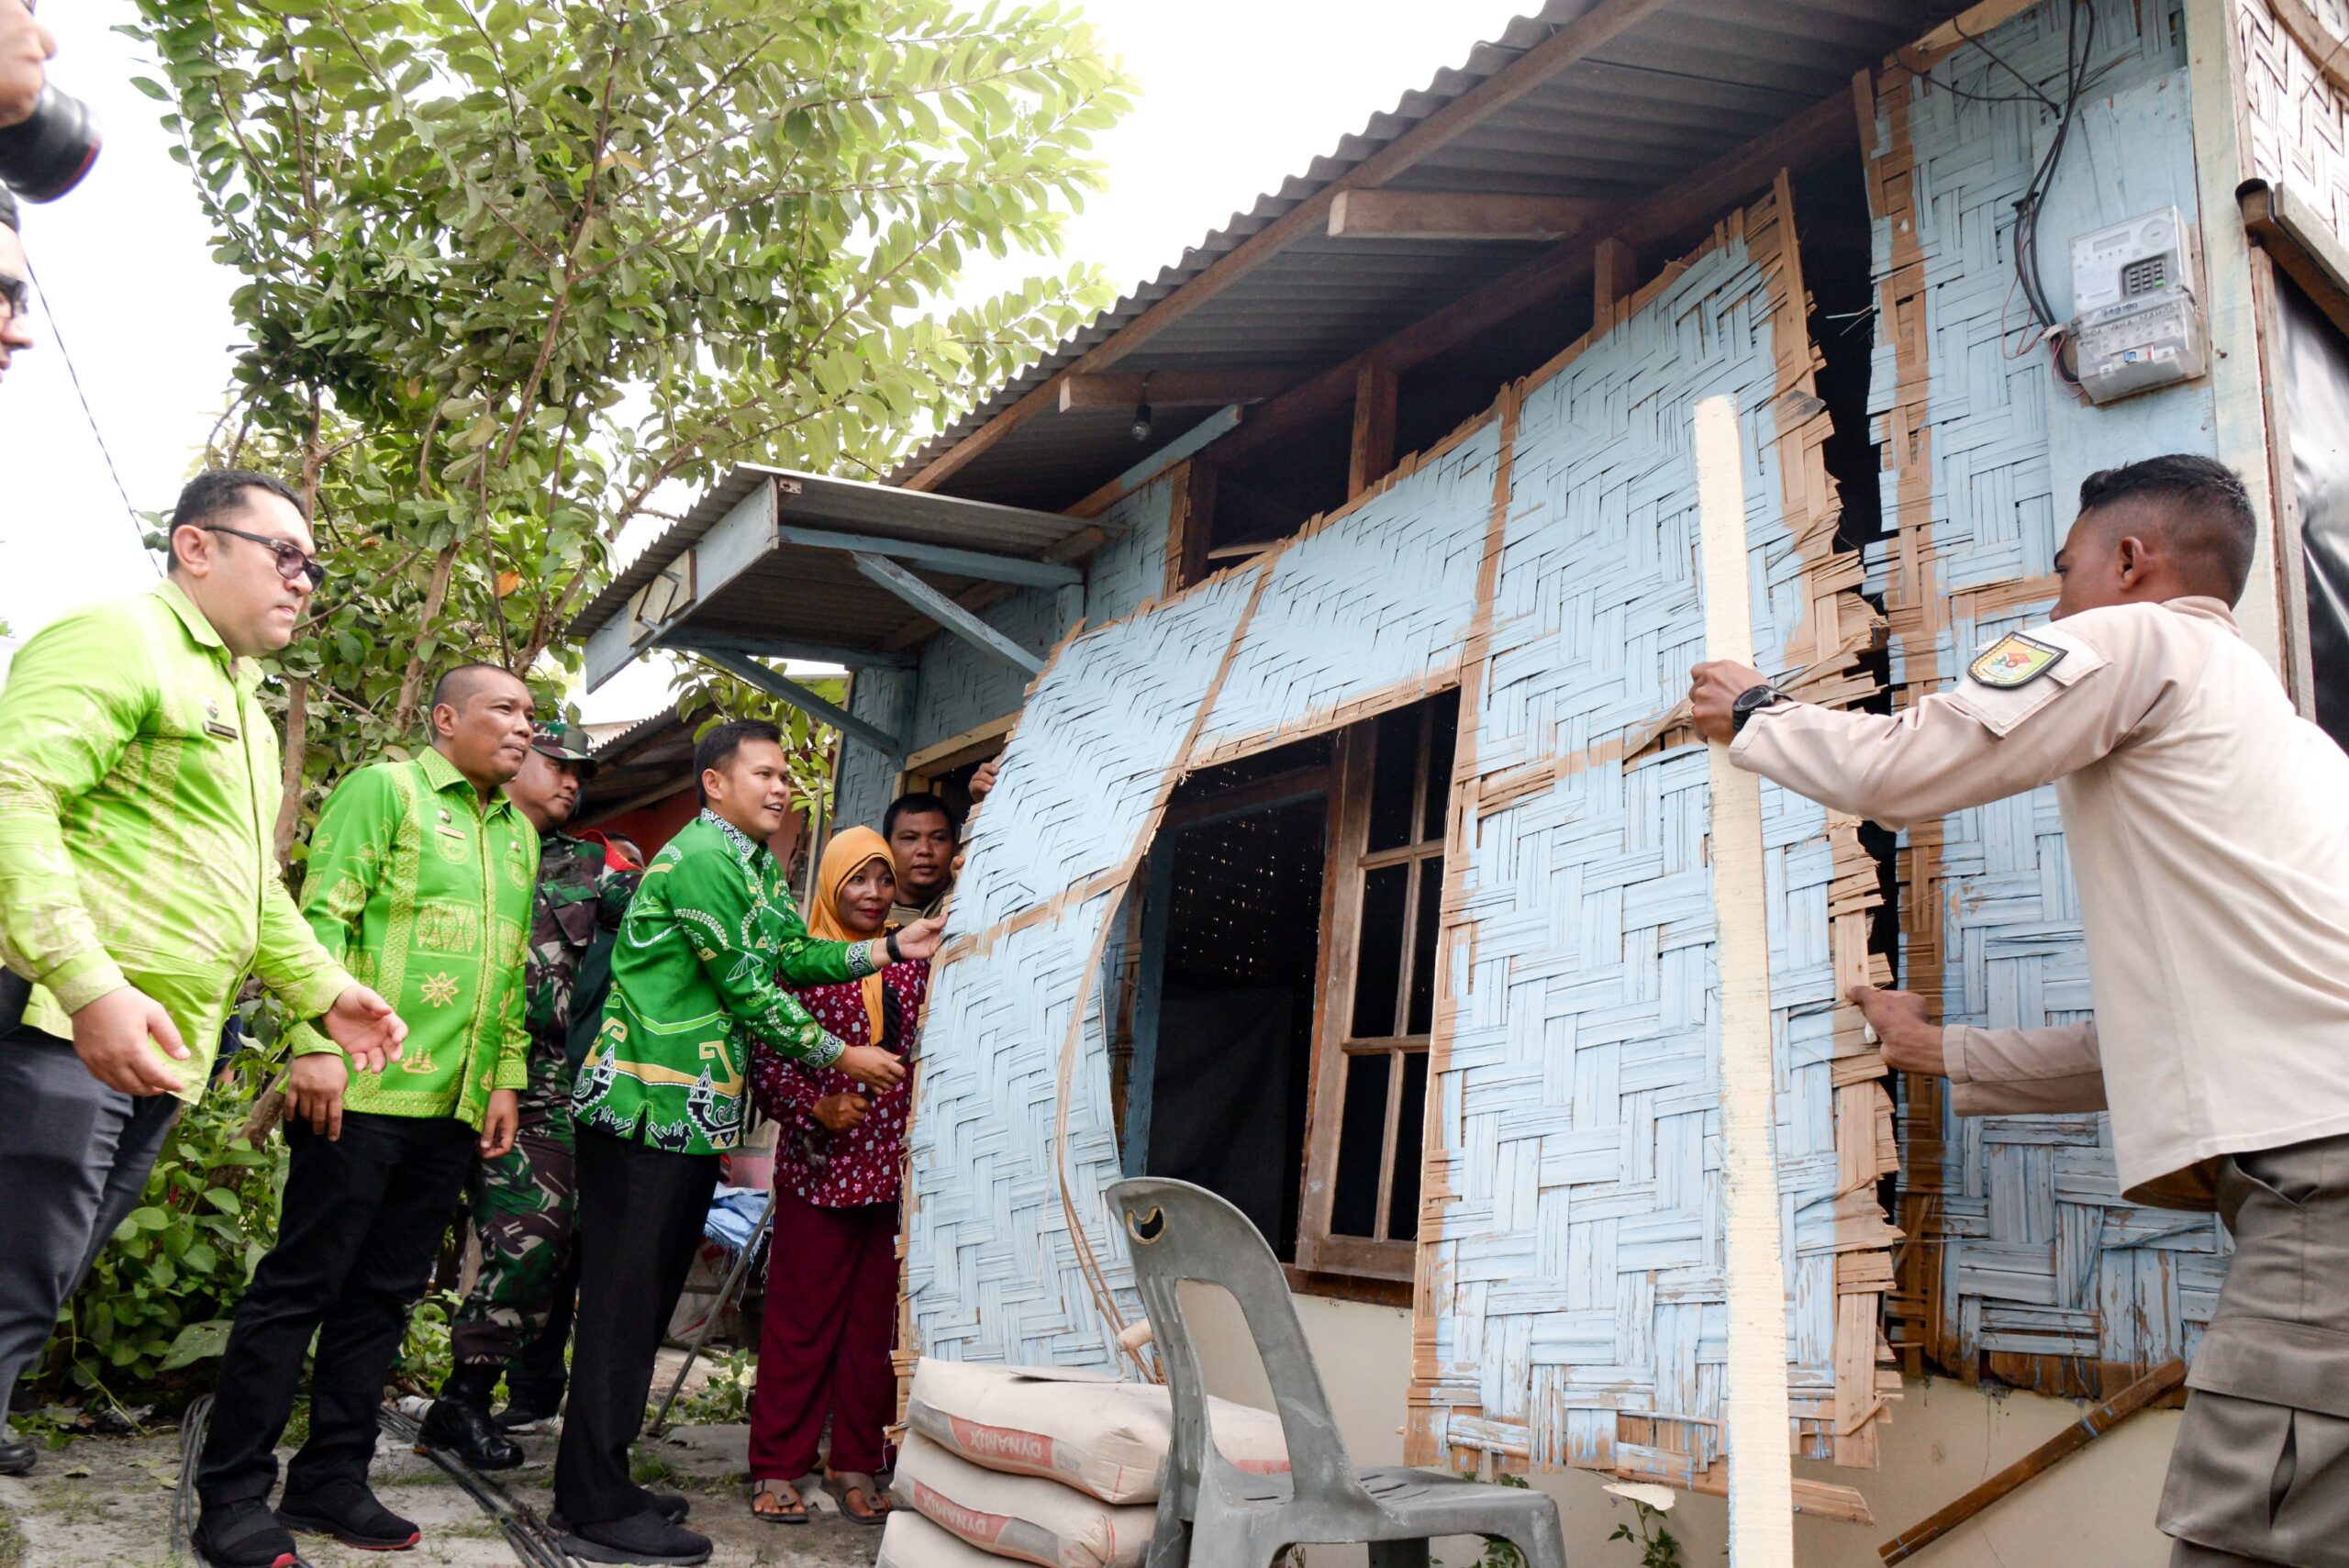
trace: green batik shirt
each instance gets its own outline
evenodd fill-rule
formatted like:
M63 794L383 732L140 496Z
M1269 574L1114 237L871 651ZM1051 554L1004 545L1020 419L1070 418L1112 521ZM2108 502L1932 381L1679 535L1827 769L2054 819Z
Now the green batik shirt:
M532 1093L542 1084L560 1082L560 1106L568 1108L572 1040L581 1040L580 1056L596 1029L608 989L610 951L642 873L610 867L604 846L555 832L542 834L525 974L526 1019L532 1042Z
M478 1129L491 1090L526 1087L529 1049L522 977L540 851L539 835L501 792L484 808L478 792L438 750L426 750L412 761L378 762L348 775L328 798L313 835L301 908L324 945L391 1004L409 1027L402 1056L379 1073L354 1073L345 1098L351 1110L395 1116L453 1116ZM295 1056L339 1049L306 1027L294 1034Z
M326 1013L352 980L304 925L280 878L272 841L281 795L281 759L276 736L256 696L257 665L232 658L209 623L176 584L167 581L145 595L75 610L47 626L17 653L0 697L0 961L37 984L25 1019L57 1037L71 1038L70 1012L128 984L165 1008L191 1054L184 1062L156 1056L181 1081L180 1098L197 1101L210 1074L223 1023L246 976L255 973L299 1018Z
M780 984L805 985L858 980L872 972L868 944L818 940L807 936L774 857L731 825L706 810L655 855L629 907L612 961L613 981L600 1031L573 1085L573 1109L581 1124L670 1151L705 1155L732 1149L740 1140L747 1052L753 1040L817 1068L833 1063L844 1050Z

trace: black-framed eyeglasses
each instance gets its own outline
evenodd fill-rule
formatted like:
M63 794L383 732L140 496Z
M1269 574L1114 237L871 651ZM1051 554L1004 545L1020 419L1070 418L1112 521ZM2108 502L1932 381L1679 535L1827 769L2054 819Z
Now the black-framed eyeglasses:
M327 573L319 560L289 542L220 525L195 525L204 531L230 535L268 547L275 555L278 573L289 584L306 576L313 592L322 586Z
M17 319L30 316L32 294L29 280L0 272L0 299L6 302L9 316Z

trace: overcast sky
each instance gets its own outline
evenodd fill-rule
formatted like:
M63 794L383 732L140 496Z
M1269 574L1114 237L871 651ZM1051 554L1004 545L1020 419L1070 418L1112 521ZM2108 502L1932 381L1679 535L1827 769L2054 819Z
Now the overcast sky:
M52 80L97 107L107 148L83 185L56 206L24 208L24 239L46 297L33 322L39 347L19 355L0 387L0 609L19 639L64 609L90 599L137 591L155 576L107 462L108 450L131 507L161 509L174 496L222 408L235 330L227 305L237 276L211 261L207 229L181 166L169 160L156 105L128 84L147 70L137 46L112 29L135 15L129 0L59 0L40 12L61 43ZM1099 143L1111 184L1071 227L1068 258L1099 261L1120 286L1141 281L1409 90L1419 87L1534 0L1084 0L1083 6L1142 87L1135 110ZM591 720L642 717L664 706L665 675L642 668L610 683L584 704ZM76 395L59 339L81 374L98 435Z

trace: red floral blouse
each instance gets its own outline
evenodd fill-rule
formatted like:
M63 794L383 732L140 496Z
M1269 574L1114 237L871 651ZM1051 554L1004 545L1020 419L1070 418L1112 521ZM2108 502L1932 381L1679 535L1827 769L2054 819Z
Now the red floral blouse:
M896 1202L900 1191L905 1132L910 1106L910 1081L876 1094L835 1068L815 1069L782 1056L763 1042L754 1041L748 1070L751 1093L763 1112L779 1124L775 1170L777 1186L817 1207L840 1207ZM824 1029L850 1047L868 1043L869 1029L861 981L786 989ZM920 1018L930 969L928 961L909 961L885 970L885 1047L903 1055L906 1020ZM825 1095L861 1093L872 1100L864 1119L843 1132L832 1132L815 1118L814 1106Z

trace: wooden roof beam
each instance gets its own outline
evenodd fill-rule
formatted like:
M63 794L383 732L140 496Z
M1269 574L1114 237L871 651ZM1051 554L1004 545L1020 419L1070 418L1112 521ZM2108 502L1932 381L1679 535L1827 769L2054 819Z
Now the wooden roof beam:
M1331 237L1518 242L1554 240L1575 232L1621 204L1593 198L1475 192L1349 190L1339 193L1330 209L1327 232Z
M1803 169L1857 145L1858 130L1852 95L1844 92L1816 104L1772 131L1708 165L1650 201L1620 214L1607 236L1594 226L1431 315L1252 409L1239 429L1203 450L1202 460L1224 464L1289 438L1353 399L1362 372L1372 364L1404 371L1510 319L1524 310L1592 284L1598 240L1612 238L1636 255L1699 223L1720 217L1737 202L1769 184L1780 168Z
M1098 374L1091 373L1066 374L1060 378L1059 409L1063 411L1091 407L1132 408L1144 403L1154 406L1221 406L1250 403L1272 396L1296 384L1299 373L1294 366L1200 371Z
M931 491L1029 419L1058 407L1060 382L1073 373L1099 373L1215 298L1302 237L1326 233L1330 210L1341 191L1376 188L1469 131L1498 110L1519 100L1666 7L1673 0L1601 0L1592 10L1564 26L1475 87L1447 104L1214 261L1204 272L1154 304L1066 368L1038 385L907 480L907 488Z

